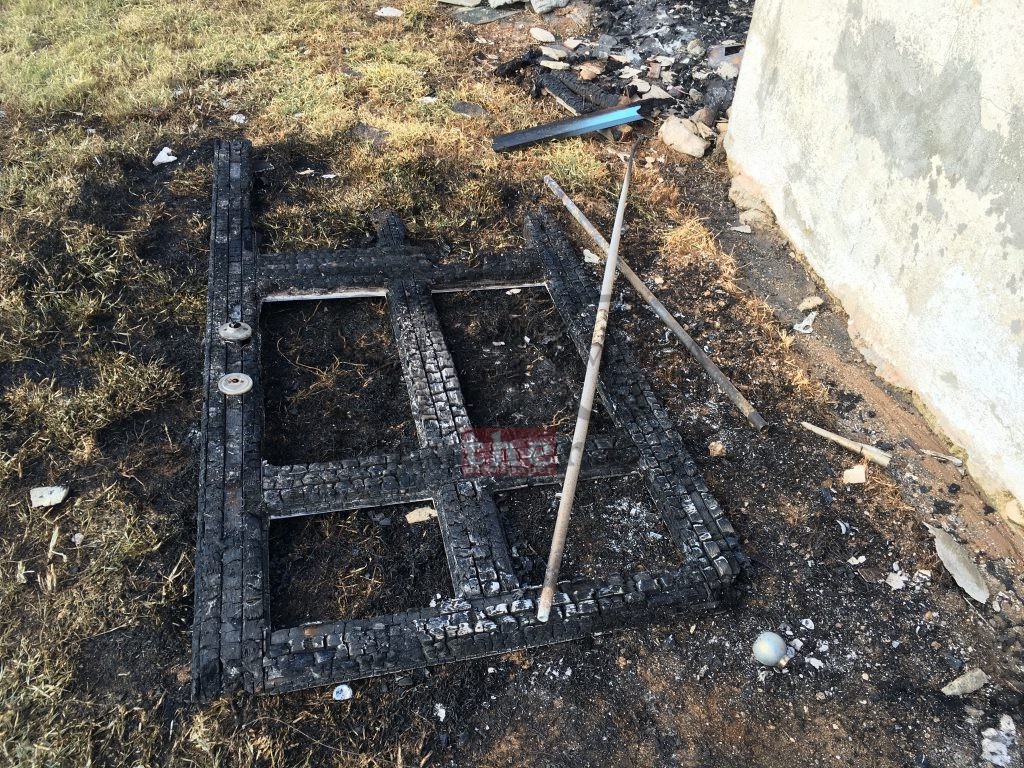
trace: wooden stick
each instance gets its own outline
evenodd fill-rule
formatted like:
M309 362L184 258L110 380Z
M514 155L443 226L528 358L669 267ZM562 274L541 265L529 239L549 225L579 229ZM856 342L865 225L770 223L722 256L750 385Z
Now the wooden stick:
M563 556L569 521L579 477L603 352L620 243L629 188L633 171L633 159L640 141L633 144L627 163L602 282L586 373L569 457L566 468L543 586L539 601L537 617L542 623L548 620Z
M674 334L688 351L701 365L718 387L733 403L756 430L761 431L768 426L764 419L714 362L682 327L665 306L647 287L625 261L619 258L618 269L662 321ZM593 240L599 250L607 256L609 252L609 244L594 226L559 186L549 175L544 180L548 187L563 204L568 211Z
M877 448L842 436L807 422L800 423L806 429L863 456L869 460L884 467L888 467L892 459L891 455Z

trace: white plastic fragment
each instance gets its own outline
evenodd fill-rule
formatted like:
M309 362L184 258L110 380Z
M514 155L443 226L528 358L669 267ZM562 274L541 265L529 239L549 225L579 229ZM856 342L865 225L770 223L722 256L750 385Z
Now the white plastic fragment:
M955 541L951 535L942 529L924 524L934 538L936 551L943 564L953 577L957 584L973 599L983 604L988 601L990 593L983 576L965 549Z
M861 555L859 556L853 556L848 559L847 563L853 566L858 566L863 564L866 560L866 556Z
M977 668L972 668L952 681L941 689L946 696L963 696L974 692L985 686L990 680L989 676L982 670Z
M385 18L396 18L403 15L403 11L397 8L390 6L384 6L375 12L375 16Z
M902 589L906 586L907 580L902 572L890 572L885 579L885 583L894 591Z
M753 645L753 657L759 663L771 667L778 666L787 656L788 647L784 639L779 635L773 632L765 631L758 635Z
M45 487L38 487L30 489L30 503L33 508L56 506L65 500L68 496L69 490L66 486L49 486Z
M354 695L352 688L344 683L335 687L332 693L332 698L336 701L343 701L352 699Z
M793 330L803 334L810 334L813 330L813 323L818 314L818 311L810 311L801 322L794 325Z
M821 670L824 666L824 662L819 659L815 657L807 656L805 660L807 664L816 670Z
M153 160L153 166L158 166L174 162L178 159L172 152L171 148L164 146Z
M333 179L337 177L337 174L331 173L325 173L320 176L320 178L327 180L329 180Z
M410 524L416 524L424 522L437 517L437 512L432 506L423 506L411 510L406 516L406 522Z
M866 482L866 468L864 464L858 464L844 471L843 476L843 483L847 485L862 484Z
M438 718L439 722L444 722L447 714L446 709L442 704L438 703L434 705L434 713Z
M231 115L229 119L233 122L239 125L243 125L246 124L247 120L246 116L240 113L236 113Z
M583 249L584 260L586 263L595 264L600 263L600 259L595 253L588 249Z

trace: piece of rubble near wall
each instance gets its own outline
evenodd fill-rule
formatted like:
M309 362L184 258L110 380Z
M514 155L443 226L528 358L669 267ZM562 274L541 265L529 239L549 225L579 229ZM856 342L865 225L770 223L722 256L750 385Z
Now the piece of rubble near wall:
M968 452L971 472L994 497L1024 499L1024 83L1018 65L1024 58L1024 18L1017 0L991 0L983 3L946 0L908 0L892 3L757 0L726 139L731 168L762 192L781 229L845 306L859 344L884 377L915 391L948 436Z

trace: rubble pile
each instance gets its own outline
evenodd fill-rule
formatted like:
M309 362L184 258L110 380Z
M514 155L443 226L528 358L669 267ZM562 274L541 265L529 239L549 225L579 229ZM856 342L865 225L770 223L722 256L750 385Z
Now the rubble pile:
M574 38L559 40L547 30L537 26L529 31L538 44L522 55L497 67L495 75L516 79L530 87L534 97L551 96L571 114L578 115L642 100L672 113L680 121L672 123L673 134L689 133L693 137L673 142L685 153L700 156L717 135L716 125L731 102L753 6L752 0L694 2L666 5L650 0L612 0L599 4L596 29L588 39Z

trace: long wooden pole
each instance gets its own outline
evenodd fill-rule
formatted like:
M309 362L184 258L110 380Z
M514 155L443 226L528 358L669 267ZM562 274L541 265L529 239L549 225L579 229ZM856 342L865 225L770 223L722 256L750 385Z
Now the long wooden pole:
M629 188L632 177L634 157L639 143L639 139L633 146L627 161L604 272L584 383L571 448L561 492L553 537L538 607L538 620L544 623L548 620L560 569L585 446L603 352L611 300L617 269L618 255Z
M682 327L660 300L653 294L624 260L620 258L618 262L618 269L656 314L680 341L687 350L701 365L718 387L734 404L756 430L760 431L768 426L765 420L714 362ZM560 187L550 176L545 176L545 183L573 217L593 240L596 246L607 256L611 247L601 234Z

